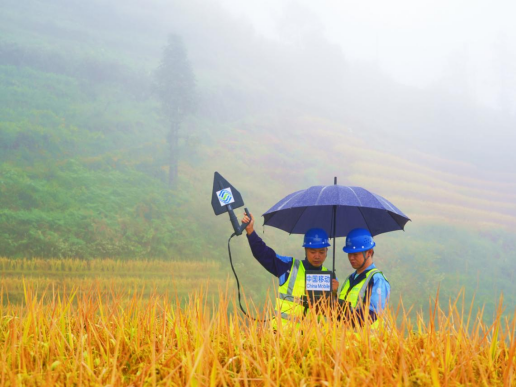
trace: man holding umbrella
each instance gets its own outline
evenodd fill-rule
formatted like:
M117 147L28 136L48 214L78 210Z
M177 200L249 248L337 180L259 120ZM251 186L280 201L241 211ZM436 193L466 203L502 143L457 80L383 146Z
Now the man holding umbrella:
M372 327L378 326L377 315L384 309L390 294L390 285L383 273L378 270L373 262L374 251L375 243L369 230L361 228L355 228L346 236L346 244L342 250L347 253L351 265L356 271L348 277L345 282L339 296L339 301L344 307L344 315L347 319L351 319L352 323L363 325L367 317L373 323Z
M333 240L333 272L335 268L335 238L346 236L347 242L354 243L348 251L347 244L344 252L350 254L349 259L356 272L348 279L349 283L342 288L339 301L346 306L347 316L351 312L355 312L364 319L358 323L363 323L368 312L372 311L371 317L373 321L384 306L390 290L387 281L374 267L372 263L374 243L372 236L392 231L403 230L405 225L410 219L388 200L361 187L337 185L337 180L335 176L333 185L323 186L314 186L289 194L264 213L264 226L272 226L292 234L305 234L305 240L312 227L323 228ZM364 297L365 291L369 290L367 297L369 301L368 308L362 309L358 302L363 286ZM363 232L356 232L357 227Z
M305 259L301 261L290 257L278 255L273 249L267 246L254 230L254 218L252 214L250 219L246 214L241 221L244 223L249 223L246 229L248 241L253 255L267 271L279 278L279 296L277 300L276 307L277 313L281 314L283 324L288 320L299 319L303 317L306 312L306 308L301 299L305 296L305 270L319 270L324 271L328 270L322 265L326 259L328 248L330 245L327 233L322 228L313 228L305 232L303 246L305 249ZM339 284L337 280L333 278L332 285L332 290L336 295Z

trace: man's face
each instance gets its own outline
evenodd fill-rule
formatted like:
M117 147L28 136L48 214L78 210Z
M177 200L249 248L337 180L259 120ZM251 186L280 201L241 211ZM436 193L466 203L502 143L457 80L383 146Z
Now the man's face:
M305 248L306 253L306 257L310 264L316 267L322 266L327 256L328 247L324 248L316 249L309 248Z
M364 256L363 254L365 253L367 259L371 258L372 253L372 249L368 251L364 252L348 253L348 258L352 267L356 270L357 269L361 267L364 263Z

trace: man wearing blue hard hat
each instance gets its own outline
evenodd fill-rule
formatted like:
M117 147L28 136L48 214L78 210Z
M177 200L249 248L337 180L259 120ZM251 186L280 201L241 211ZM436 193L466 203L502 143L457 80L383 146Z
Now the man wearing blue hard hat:
M279 278L279 293L276 305L277 313L281 314L283 322L289 320L298 319L306 313L306 306L299 302L305 295L305 270L316 270L327 271L323 264L327 256L327 252L330 245L327 233L322 228L314 228L307 231L304 237L303 247L305 248L305 260L299 260L289 256L280 256L271 248L267 246L254 230L254 218L252 214L250 219L246 214L241 221L249 224L246 228L248 241L253 255L267 271ZM337 280L333 278L332 285L332 290L336 295L339 284Z
M367 229L359 228L351 230L346 238L346 244L342 249L348 256L351 266L356 270L346 280L339 295L339 302L345 306L345 312L348 317L351 316L358 318L358 323L363 324L367 315L372 323L373 321L373 327L378 326L377 316L385 307L390 294L390 285L381 271L377 269L373 261L375 243L371 234Z

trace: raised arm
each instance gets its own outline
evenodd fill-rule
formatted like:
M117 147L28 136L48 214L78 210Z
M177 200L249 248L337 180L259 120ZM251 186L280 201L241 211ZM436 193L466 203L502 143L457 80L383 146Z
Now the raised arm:
M291 269L293 258L280 256L271 248L266 245L264 241L260 238L254 230L254 217L251 213L251 219L245 214L241 222L250 222L246 229L248 241L253 255L260 264L270 273L279 278L283 278L284 282L288 276L283 276Z

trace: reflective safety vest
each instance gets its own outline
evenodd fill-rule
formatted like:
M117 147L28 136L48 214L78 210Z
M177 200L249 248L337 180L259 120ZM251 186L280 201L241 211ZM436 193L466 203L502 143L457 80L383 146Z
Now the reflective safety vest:
M280 314L282 319L282 324L287 324L289 321L301 319L305 314L305 307L303 304L302 297L306 296L305 280L305 268L302 261L294 259L292 265L288 279L279 288L279 294L276 300L276 314ZM326 267L322 267L321 271L327 271ZM276 323L274 319L273 325L276 329Z
M348 302L351 308L355 309L360 301L362 308L368 301L365 299L372 296L366 294L369 287L369 284L374 274L379 273L387 281L388 281L380 270L373 268L367 272L365 277L361 281L356 284L350 289L351 281L353 274L348 277L339 295L339 299ZM373 323L372 327L378 327L378 319Z

